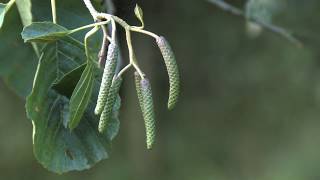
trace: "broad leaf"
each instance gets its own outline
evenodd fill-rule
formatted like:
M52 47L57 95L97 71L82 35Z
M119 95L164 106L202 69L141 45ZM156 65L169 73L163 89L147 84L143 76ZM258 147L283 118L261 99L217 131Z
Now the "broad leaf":
M50 42L55 41L59 39L68 35L70 31L67 29L59 25L55 24L51 22L35 22L30 25L25 27L22 32L21 35L25 42Z
M31 47L31 46L24 44L21 38L20 33L23 27L22 26L16 9L14 7L7 17L5 18L11 24L3 27L0 32L0 75L13 91L21 97L25 98L31 91L34 73L36 69L37 63L37 59Z
M69 127L72 131L78 125L86 109L91 97L94 79L94 74L93 70L94 66L90 63L89 62L84 70L78 83L74 90L70 100L70 110Z
M28 117L32 119L34 127L34 149L35 155L41 164L45 167L54 172L61 173L73 170L81 170L89 168L97 162L108 157L109 145L112 139L118 131L119 125L116 109L112 120L112 124L105 135L100 134L97 130L98 118L93 113L99 84L95 79L94 86L94 95L91 99L78 126L72 131L67 127L68 121L70 117L69 98L51 87L56 83L62 83L67 74L74 72L84 63L85 59L83 50L68 41L60 40L55 43L48 44L43 51L38 66L32 92L27 99L27 105L26 105ZM78 77L77 81L82 78Z
M37 81L35 81L32 92L28 98L26 107L28 116L32 121L34 127L33 142L35 156L40 163L51 171L61 173L76 170L80 170L89 168L99 161L108 157L110 141L117 135L119 127L118 112L120 105L119 97L114 108L113 118L109 128L106 134L102 135L97 131L98 117L93 114L94 108L99 87L99 80L102 76L95 77L93 94L79 126L71 132L67 127L69 117L69 109L70 97L79 79L84 68L81 68L85 62L84 50L82 44L70 38L66 38L48 45L44 50L38 65ZM37 68L37 60L31 46L24 44L19 34L22 30L21 22L18 17L17 11L14 7L6 17L6 21L10 22L10 26L4 26L0 34L0 75L10 87L22 97L24 97L31 92L32 87L33 77ZM63 1L57 5L60 6L61 14L64 18L59 22L68 27L73 27L92 22L92 19L86 10L82 3L76 3L67 1ZM45 5L46 3L40 0L33 0L32 2L33 14L35 20L40 21L51 19L51 15L50 6ZM101 45L95 38L93 42L95 47ZM74 36L83 39L83 33L81 32ZM94 69L95 72L101 73L100 69ZM13 53L18 49L20 53ZM72 6L72 10L67 8Z

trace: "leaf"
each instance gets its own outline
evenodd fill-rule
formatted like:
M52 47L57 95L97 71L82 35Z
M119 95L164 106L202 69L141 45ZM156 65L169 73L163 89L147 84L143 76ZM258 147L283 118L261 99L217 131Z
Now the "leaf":
M20 32L22 28L20 20L18 17L18 12L14 7L10 13L11 15L6 17L6 20L11 24L7 26L3 26L0 33L0 76L9 87L11 89L18 95L23 98L24 98L31 92L34 73L36 70L38 60L35 55L31 47L32 46L26 46L20 36Z
M51 22L35 22L30 25L25 27L22 32L21 35L25 42L50 42L55 41L59 39L68 35L70 31L67 29L59 25L55 24Z
M33 140L34 148L34 153L39 162L45 167L51 171L59 173L63 173L73 170L80 170L87 169L101 160L107 158L109 153L111 140L114 138L118 131L119 123L117 115L119 106L115 107L111 125L105 135L101 135L97 130L98 124L98 119L93 113L99 86L99 82L95 79L94 83L93 94L86 110L78 126L72 131L67 127L70 117L69 98L60 93L59 91L52 88L54 86L61 86L64 79L78 71L85 61L84 49L76 46L75 43L61 39L54 43L47 44L40 58L34 83L32 93L28 96L26 106L28 118L32 119L34 130ZM79 77L74 76L75 81L79 81Z
M143 12L141 8L138 4L136 4L134 12L136 16L139 20L141 22L142 26L144 26L143 13Z
M80 79L71 97L70 102L70 114L69 127L72 131L78 125L90 100L90 99L92 92L93 83L94 77L93 70L93 66L90 62L86 67L82 74Z
M26 106L28 117L32 122L34 128L33 139L33 144L34 154L37 160L45 167L51 171L61 173L76 170L88 169L98 162L107 158L109 153L111 140L117 135L119 128L118 111L120 107L120 98L117 99L117 103L114 108L113 117L109 129L105 135L100 135L97 130L99 118L92 113L93 112L100 83L99 82L102 72L98 69L94 69L95 73L99 73L99 78L95 77L92 97L82 119L77 128L71 132L67 127L70 97L74 89L82 74L81 66L85 63L86 58L84 54L84 49L81 43L67 36L52 43L43 50L42 59L44 55L50 53L50 56L45 56L53 61L49 64L45 60L38 61L31 46L26 46L19 35L22 29L21 23L16 8L13 8L10 16L6 16L6 21L10 22L10 26L4 26L0 33L0 75L9 86L21 97L25 97L30 93ZM92 19L90 15L83 12L87 12L82 3L75 3L71 1L63 1L57 4L61 10L61 16L64 17L60 22L67 27L74 27L80 24L90 23ZM40 21L51 19L51 13L50 6L43 6L43 0L32 0L32 8L34 19ZM32 89L33 76L38 68L37 81ZM74 37L83 39L83 33L81 32L74 35ZM99 39L95 39L89 42L100 45ZM47 76L52 76L49 83ZM66 97L66 93L71 91L70 95ZM48 71L53 67L55 71ZM69 78L68 83L65 78ZM19 53L15 53L17 49Z

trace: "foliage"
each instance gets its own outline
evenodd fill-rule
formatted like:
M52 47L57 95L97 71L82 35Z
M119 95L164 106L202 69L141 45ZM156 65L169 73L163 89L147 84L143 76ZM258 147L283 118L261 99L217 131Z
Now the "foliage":
M71 14L66 16L57 9L55 0L51 0L51 6L38 0L12 0L5 4L0 4L0 29L5 19L5 15L16 2L24 28L21 35L25 43L30 43L34 50L28 49L27 54L33 57L25 60L20 57L16 59L16 66L23 66L24 62L38 59L37 67L35 68L33 63L28 63L28 72L18 71L5 64L7 71L17 76L23 75L23 73L34 74L32 89L29 84L18 88L12 86L18 93L26 97L26 109L28 118L32 120L34 153L37 159L45 168L57 173L62 173L70 171L87 169L96 163L109 156L111 142L119 130L119 120L120 98L118 94L122 80L122 75L132 67L137 71L143 80L145 76L137 62L131 41L131 32L136 32L148 35L156 39L160 36L144 30L143 11L137 4L134 13L143 26L131 26L118 17L111 14L98 13L89 0L84 0L84 4L76 4L83 7L81 14L85 12L84 6L85 4L95 22L69 30L70 24L69 19L79 26L83 20L90 21L89 17L73 13L75 7L63 10ZM116 40L116 23L125 28L130 61L123 69L116 69L119 59L119 52ZM146 120L147 142L147 147L150 148L150 116L143 116ZM92 50L99 43L103 40L100 53L105 52L106 57L101 53L98 61L97 51ZM88 28L94 28L85 34L84 45L81 41L83 37L75 35ZM141 103L147 103L148 111L153 112L153 102L149 100ZM104 30L102 38L92 38L100 29ZM19 85L23 78L19 78L19 83L8 78L8 84L15 83ZM110 24L112 30L109 35L105 27ZM170 86L178 87L179 82L175 80L176 85L172 85L172 78L170 78ZM106 41L110 41L110 47L106 49ZM102 61L106 61L106 66L102 67ZM150 100L152 94L148 91ZM53 22L48 21L52 16ZM179 95L175 94L175 101ZM174 72L178 73L177 66ZM51 8L52 15L48 13ZM175 59L170 58L175 64ZM152 127L155 132L154 122ZM61 22L57 22L61 16ZM77 18L80 22L74 22ZM25 83L31 83L29 79ZM65 4L72 3L66 1ZM2 74L5 79L6 74ZM99 119L96 115L101 115ZM5 41L10 42L9 38ZM44 4L46 8L42 9ZM170 100L172 95L170 91Z

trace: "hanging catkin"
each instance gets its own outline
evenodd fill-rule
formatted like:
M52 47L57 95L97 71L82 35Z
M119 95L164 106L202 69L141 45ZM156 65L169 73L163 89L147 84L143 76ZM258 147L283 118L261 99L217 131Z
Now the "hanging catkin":
M159 47L161 52L164 59L165 64L168 72L170 88L169 90L168 109L171 110L174 108L178 100L179 95L180 91L180 80L178 67L176 62L175 57L170 45L164 37L160 36L161 37L158 37L156 41L158 46Z
M113 79L111 88L110 88L106 101L104 108L101 114L98 129L100 133L102 133L106 130L110 121L112 117L113 108L116 101L116 98L120 88L122 82L122 78L121 77L117 77Z
M143 110L142 106L140 106L144 103L143 102L141 91L141 83L140 85L141 81L141 78L138 72L135 72L134 75L136 90L139 103L141 110Z
M150 149L153 147L155 140L156 133L155 122L155 118L154 107L153 103L152 92L150 83L148 79L145 78L140 81L141 92L140 105L142 110L143 116L145 122L146 134L146 140L147 148Z
M117 64L118 54L119 56L119 50L116 44L117 43L110 43L109 47L108 48L108 52L106 64L104 70L100 88L96 106L95 111L95 113L96 115L101 114L102 111L106 102L106 99L108 95L109 91L110 88L112 83L112 79L115 73L115 69Z

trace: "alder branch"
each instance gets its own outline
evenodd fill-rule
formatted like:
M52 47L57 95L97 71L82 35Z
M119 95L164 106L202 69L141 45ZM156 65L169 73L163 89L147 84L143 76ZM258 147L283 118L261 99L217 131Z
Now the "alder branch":
M246 16L243 10L240 9L222 0L209 0L207 1L215 5L225 11L237 16L239 16L262 27L262 28L267 30L284 38L294 44L298 47L303 47L303 43L297 38L285 29L281 27L268 23L262 21L256 18L251 18Z

